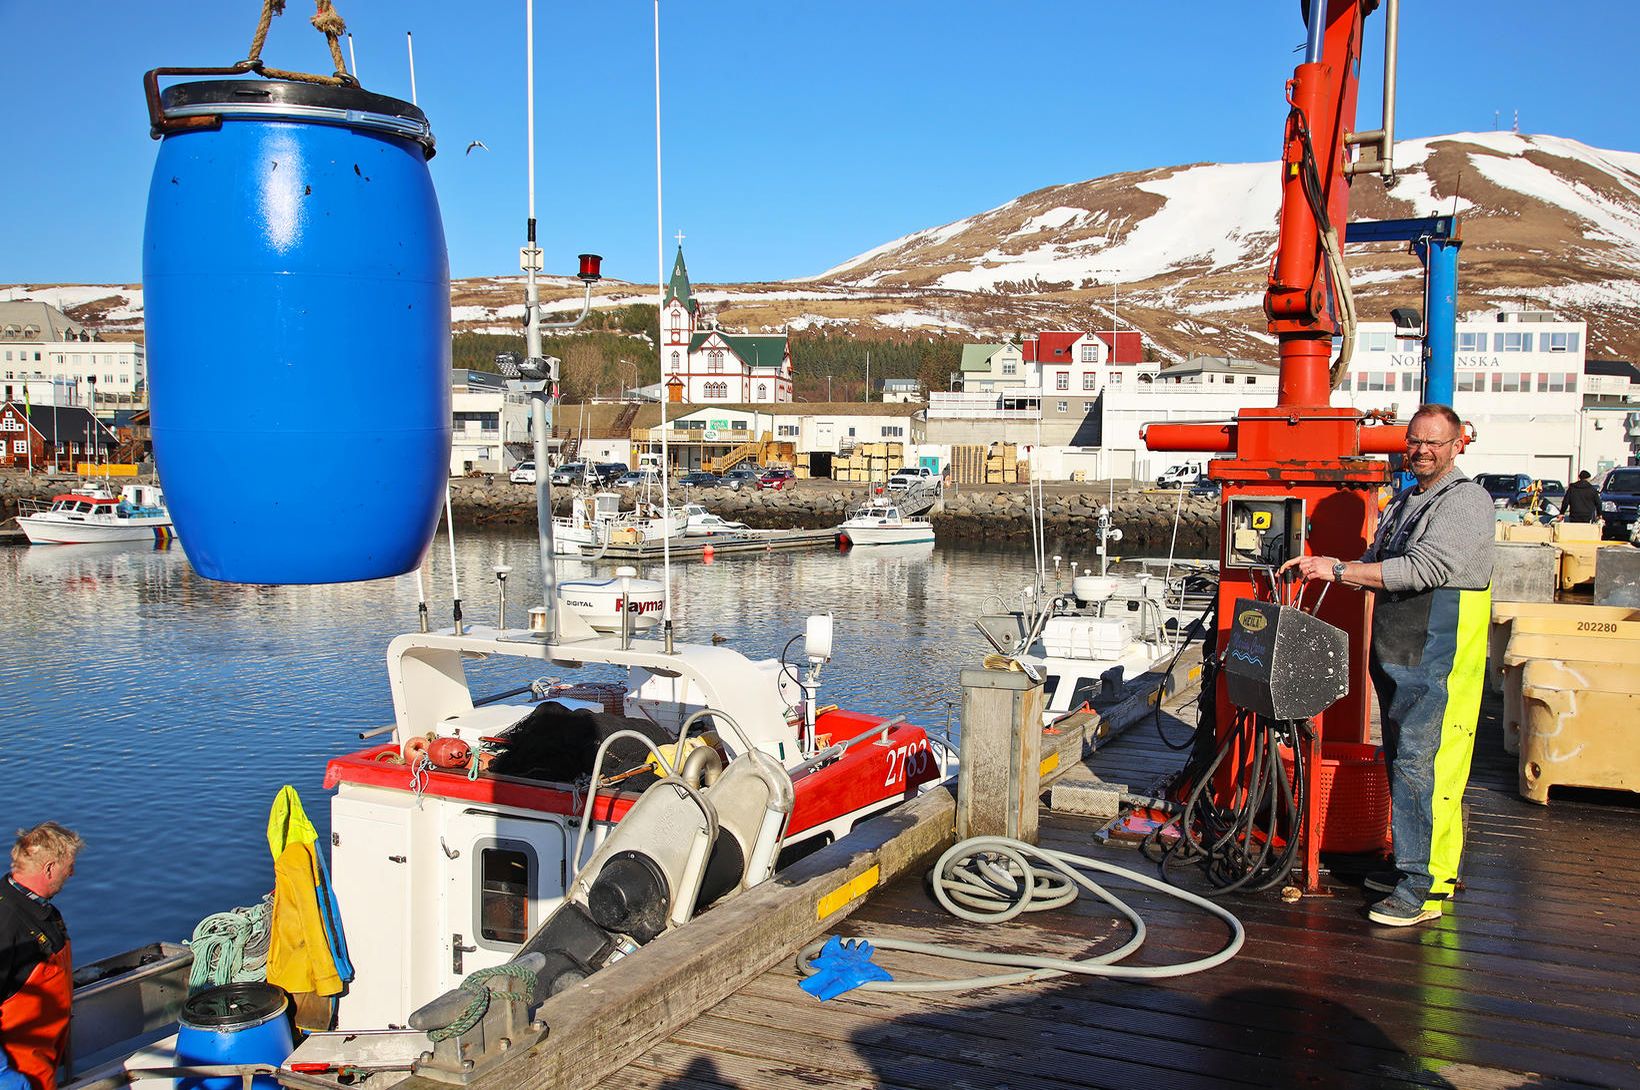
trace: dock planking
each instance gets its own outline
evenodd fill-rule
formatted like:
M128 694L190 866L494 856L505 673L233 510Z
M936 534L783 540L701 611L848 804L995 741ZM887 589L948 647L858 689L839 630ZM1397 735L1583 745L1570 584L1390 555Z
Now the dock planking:
M1195 976L1143 983L1082 977L964 994L917 996L856 991L823 1004L799 990L789 961L761 975L603 1082L604 1089L755 1087L1056 1090L1063 1087L1470 1087L1640 1087L1640 917L1632 906L1640 881L1640 809L1632 795L1571 791L1541 808L1517 797L1515 760L1502 753L1496 706L1487 706L1467 798L1469 826L1463 890L1443 918L1415 929L1388 929L1367 922L1357 860L1335 859L1322 892L1288 904L1272 893L1225 898L1249 932L1242 952L1229 965ZM844 933L1074 956L1125 940L1127 929L1095 900L986 929L959 923L934 904L920 880L903 879L876 894L841 927ZM1156 964L1205 955L1223 943L1223 925L1179 902L1113 881L1110 886L1145 917L1150 938L1133 963ZM1087 760L1100 778L1147 792L1182 763L1183 754L1165 749L1148 717ZM1095 820L1043 813L1042 845L1155 872L1132 848L1101 845ZM968 968L921 955L881 951L875 960L900 977L962 975ZM1175 706L1162 720L1176 742L1187 733Z

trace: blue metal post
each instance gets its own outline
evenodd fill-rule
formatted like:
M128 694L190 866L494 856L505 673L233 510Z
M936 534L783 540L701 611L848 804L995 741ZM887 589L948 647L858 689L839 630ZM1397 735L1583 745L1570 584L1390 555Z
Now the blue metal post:
M1452 406L1455 392L1455 328L1460 237L1437 237L1417 241L1418 255L1427 267L1428 288L1424 369L1424 401Z

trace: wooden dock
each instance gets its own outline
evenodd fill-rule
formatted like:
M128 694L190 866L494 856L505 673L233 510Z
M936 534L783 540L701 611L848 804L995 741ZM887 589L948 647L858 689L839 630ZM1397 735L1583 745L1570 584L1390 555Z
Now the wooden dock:
M672 538L669 555L678 560L702 559L708 550L715 556L809 549L837 548L837 532L835 528L759 531L742 533ZM648 541L634 544L611 544L604 548L586 550L583 559L614 562L659 561L663 558L664 546L662 541Z
M1075 979L947 996L911 996L855 991L823 1004L801 991L787 957L667 1037L632 1050L626 1066L597 1084L605 1090L649 1088L853 1088L1063 1090L1074 1087L1626 1087L1640 1086L1640 824L1634 796L1583 792L1537 807L1517 797L1514 761L1502 754L1496 706L1486 708L1467 800L1471 815L1463 889L1443 919L1412 929L1384 929L1365 920L1365 894L1340 860L1321 893L1286 904L1273 892L1224 899L1248 929L1246 946L1233 962L1204 974L1147 983ZM1118 944L1128 933L1104 906L1088 902L984 930L953 920L933 903L917 871L909 871L828 931L1077 956ZM1160 895L1117 889L1148 921L1150 938L1134 962L1149 965L1205 955L1222 945L1225 928L1202 913ZM1148 718L1088 759L1096 775L1143 792L1180 764L1181 756L1162 747ZM1133 849L1101 846L1097 821L1044 813L1042 844L1155 872ZM875 960L897 976L962 975L967 967L895 952L879 952ZM1188 730L1178 719L1163 715L1174 739Z

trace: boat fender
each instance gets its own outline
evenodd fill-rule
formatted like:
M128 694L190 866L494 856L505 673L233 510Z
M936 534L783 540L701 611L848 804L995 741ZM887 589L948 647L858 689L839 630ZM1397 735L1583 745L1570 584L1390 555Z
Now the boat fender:
M461 739L452 737L437 737L427 745L427 758L434 767L445 770L467 769L472 759L471 748L467 742Z
M431 738L427 735L418 735L407 738L402 747L403 761L414 768L427 754Z

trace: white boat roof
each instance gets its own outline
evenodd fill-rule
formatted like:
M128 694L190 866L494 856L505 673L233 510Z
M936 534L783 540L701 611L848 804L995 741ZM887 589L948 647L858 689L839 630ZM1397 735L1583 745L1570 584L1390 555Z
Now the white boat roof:
M788 721L788 707L770 673L735 650L724 647L675 642L670 655L661 641L633 639L624 649L618 636L591 635L583 639L563 639L551 644L523 630L501 630L475 625L460 637L451 630L404 634L392 640L386 653L398 738L438 731L439 723L473 712L473 703L463 667L463 659L502 656L552 663L568 669L593 662L638 669L661 679L677 679L677 703L703 701L704 705L727 714L745 731L752 746L776 755L796 752L796 730ZM724 731L721 738L733 751L742 748L732 731ZM580 619L564 613L567 628Z

